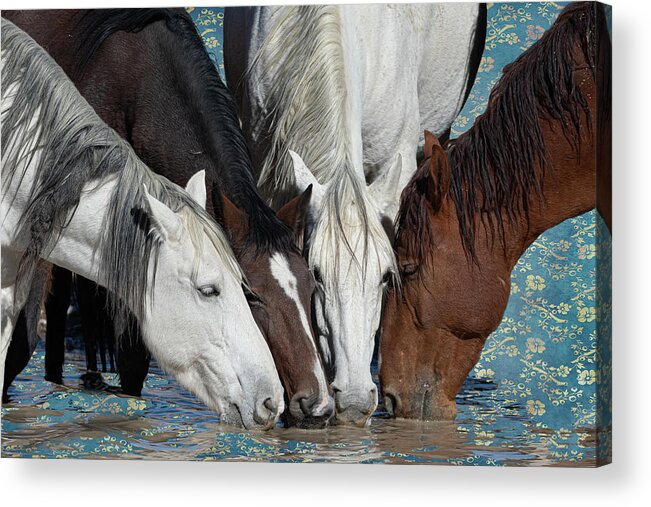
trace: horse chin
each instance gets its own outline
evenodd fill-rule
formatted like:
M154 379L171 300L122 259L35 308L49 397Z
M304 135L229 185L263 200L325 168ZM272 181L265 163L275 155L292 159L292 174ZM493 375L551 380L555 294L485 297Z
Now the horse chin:
M341 426L351 426L363 428L369 426L371 422L371 416L372 414L360 411L354 408L350 408L341 412L337 412L334 419L334 424Z
M222 409L220 415L220 420L223 425L231 426L239 428L248 428L244 421L242 414L238 406L234 404L230 404L227 409Z
M393 417L399 419L414 419L424 421L450 421L455 419L457 413L456 402L429 390L418 392L412 392L404 399L392 391L386 390L384 394L384 403L388 413Z
M333 418L332 414L330 414L326 417L315 417L307 416L299 418L294 417L289 411L285 411L282 419L285 427L291 427L300 429L313 430L322 429L328 426Z

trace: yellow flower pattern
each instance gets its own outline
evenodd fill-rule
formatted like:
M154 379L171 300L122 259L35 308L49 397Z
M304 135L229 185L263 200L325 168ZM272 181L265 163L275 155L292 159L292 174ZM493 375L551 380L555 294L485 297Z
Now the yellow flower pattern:
M288 438L277 432L267 435L223 430L216 415L206 410L157 369L149 375L143 399L126 398L100 392L83 392L73 387L57 387L43 381L43 352L38 352L12 388L17 402L2 408L2 457L64 458L121 456L178 459L270 461L341 461L405 463L431 462L464 465L534 464L540 455L546 464L594 464L610 461L611 367L610 233L594 211L566 221L540 236L520 259L512 272L510 300L501 325L487 340L480 359L457 399L459 414L453 424L436 424L436 430L426 430L407 443L389 433L392 423L378 414L369 431L361 436L306 435ZM485 49L473 89L452 130L452 138L467 130L485 109L488 98L504 67L537 41L554 21L565 3L545 2L537 3L489 3ZM188 9L212 61L223 76L223 9L201 7ZM62 430L68 437L25 440L24 434L38 434ZM65 373L67 383L77 380L80 370L68 364ZM455 452L445 457L440 450L451 447Z

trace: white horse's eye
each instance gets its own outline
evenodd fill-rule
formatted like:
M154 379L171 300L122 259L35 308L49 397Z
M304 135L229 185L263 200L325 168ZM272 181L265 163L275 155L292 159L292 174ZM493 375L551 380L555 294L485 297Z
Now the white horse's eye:
M205 285L203 286L202 286L197 289L203 297L214 297L219 295L220 293L216 286L214 285Z

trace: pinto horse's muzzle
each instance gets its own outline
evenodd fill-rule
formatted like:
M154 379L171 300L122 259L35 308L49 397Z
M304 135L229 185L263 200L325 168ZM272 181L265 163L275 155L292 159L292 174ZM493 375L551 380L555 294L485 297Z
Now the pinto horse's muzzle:
M334 412L335 404L333 398L329 396L325 398L312 394L303 392L299 392L292 397L289 404L289 421L291 424L301 428L315 429L325 427L332 416Z

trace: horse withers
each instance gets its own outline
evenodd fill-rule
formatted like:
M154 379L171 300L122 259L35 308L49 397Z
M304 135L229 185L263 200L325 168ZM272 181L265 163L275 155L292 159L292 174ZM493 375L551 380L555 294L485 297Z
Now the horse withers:
M148 170L123 140L100 119L49 55L18 27L2 19L2 191L0 212L2 257L2 335L0 360L3 365L14 325L22 307L38 260L44 259L105 286L116 296L110 300L112 314L118 325L124 324L128 311L138 319L145 344L164 369L211 408L220 413L224 423L250 427L271 428L284 408L282 388L269 350L251 314L243 292L244 278L224 234L204 210L206 202L205 172L200 171L188 181L187 192Z
M386 407L393 416L431 420L455 418L456 410L455 398L465 379L478 360L487 337L499 326L509 298L511 270L529 245L543 232L567 219L597 207L610 228L610 185L597 185L597 172L601 173L600 181L610 181L610 41L602 7L595 3L570 4L541 39L504 70L504 75L491 94L486 111L467 132L443 148L434 135L426 134L425 161L401 196L396 245L402 287L390 293L384 311L380 349L380 381Z

